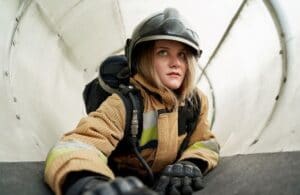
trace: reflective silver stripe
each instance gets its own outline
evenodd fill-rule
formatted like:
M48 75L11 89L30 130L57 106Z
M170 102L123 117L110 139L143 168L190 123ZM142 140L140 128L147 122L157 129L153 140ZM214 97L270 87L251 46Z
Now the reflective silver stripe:
M211 140L201 141L204 146L205 144L205 147L213 151L214 151L219 154L220 150L220 146L217 141L216 139L209 139Z
M93 150L99 151L98 150L95 146L75 140L70 140L66 141L59 141L54 147L55 149L66 148L77 148Z
M209 139L211 140L200 141L196 142L190 146L187 150L196 150L201 148L205 148L213 151L219 154L220 148L220 147L216 139Z
M158 115L157 111L149 111L151 112L147 112L143 113L143 128L142 135L140 139L140 145L142 146L148 143L149 141L157 139L157 121Z
M86 143L80 142L82 141L73 140L69 140L67 141L60 141L52 148L52 152L50 153L59 153L60 150L69 151L73 151L77 149L85 149L90 150L96 152L99 157L106 163L107 163L107 157L99 150L94 146Z
M158 115L157 111L149 111L151 112L147 112L143 113L143 130L145 130L152 129L152 128L157 126L157 121Z

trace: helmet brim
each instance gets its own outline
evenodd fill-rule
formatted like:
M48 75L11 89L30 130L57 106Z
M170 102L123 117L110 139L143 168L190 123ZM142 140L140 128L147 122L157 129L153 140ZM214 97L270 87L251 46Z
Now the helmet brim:
M185 38L180 37L176 36L164 35L154 35L150 36L144 37L138 40L135 45L138 45L140 43L149 41L160 40L169 40L176 41L180 42L189 46L195 50L195 53L197 57L201 57L200 56L202 52L202 51L199 47L199 46L194 43L193 42L188 40Z

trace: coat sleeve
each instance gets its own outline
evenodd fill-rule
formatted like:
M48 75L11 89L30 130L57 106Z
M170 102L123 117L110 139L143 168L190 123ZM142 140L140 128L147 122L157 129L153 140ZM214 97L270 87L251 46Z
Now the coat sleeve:
M118 95L114 94L105 100L95 112L91 112L87 117L81 119L76 128L72 131L64 135L60 140L49 152L46 160L45 173L45 180L51 188L56 194L61 194L61 187L67 174L73 171L80 171L85 170L101 174L113 179L114 175L113 173L107 165L107 159L124 135L125 119L125 107L122 101Z
M219 153L220 147L216 139L215 135L211 132L208 121L207 117L208 113L208 101L206 96L200 91L199 90L199 94L201 102L201 110L196 127L196 128L191 137L190 140L189 144L187 148L183 153L179 160L192 159L196 160L199 159L204 162L205 166L203 171L206 173L217 165L219 158Z

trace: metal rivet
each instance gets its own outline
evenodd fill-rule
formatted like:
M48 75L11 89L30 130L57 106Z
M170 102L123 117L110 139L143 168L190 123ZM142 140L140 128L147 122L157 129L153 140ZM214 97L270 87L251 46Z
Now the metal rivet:
M17 98L15 96L13 99L14 102L17 102Z
M286 76L283 80L284 84L287 80Z
M260 140L256 139L252 142L251 146L252 145L256 144L256 143Z
M9 76L9 75L8 71L5 71L4 74L5 76Z
M82 70L85 72L87 72L87 68L86 68Z
M21 119L20 115L17 114L16 117L19 121Z

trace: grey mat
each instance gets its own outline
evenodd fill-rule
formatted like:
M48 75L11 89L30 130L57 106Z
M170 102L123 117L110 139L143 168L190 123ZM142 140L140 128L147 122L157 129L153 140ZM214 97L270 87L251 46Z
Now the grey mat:
M51 195L53 194L48 187L43 181L43 176L44 162L26 162L8 163L0 162L0 194L3 195Z
M296 152L289 152L281 153L240 155L229 157L225 157L221 159L219 166L212 171L205 177L206 187L201 191L194 194L198 195L205 194L223 195L242 194L273 194L296 195L300 195L300 151ZM48 187L43 181L43 174L44 162L16 162L18 163L0 162L0 195L9 195L13 194L20 195L49 195L53 194Z
M196 195L206 194L204 195L210 194L231 195L235 194L250 195L254 194L259 195L300 195L300 151L296 152L272 153L240 155L222 158L219 165L205 177L206 187Z

